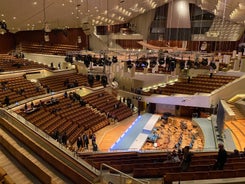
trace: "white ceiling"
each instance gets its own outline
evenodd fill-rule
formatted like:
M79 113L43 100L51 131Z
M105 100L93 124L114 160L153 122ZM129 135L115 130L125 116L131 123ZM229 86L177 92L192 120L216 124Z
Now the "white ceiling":
M124 23L136 16L173 0L0 0L0 20L6 22L8 29L12 32L16 32L22 30L36 30L44 28L44 21L52 29L61 29L75 27L80 27L83 22L89 20L94 25L103 25ZM245 16L245 0L186 0L196 4L200 7L226 19L232 20L244 24Z

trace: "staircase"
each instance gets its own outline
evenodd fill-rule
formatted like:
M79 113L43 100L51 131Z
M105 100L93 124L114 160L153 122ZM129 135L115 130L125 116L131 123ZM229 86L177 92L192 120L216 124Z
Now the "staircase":
M232 109L235 114L236 121L237 120L245 119L245 115L240 111L238 107L235 106L237 105L231 104L230 105L231 110Z
M69 179L65 177L54 168L52 167L48 164L31 150L21 142L12 134L2 127L1 126L0 133L1 137L2 135L1 142L0 140L2 146L3 144L4 149L1 149L1 159L0 163L1 165L7 172L13 180L14 182L19 183L41 183L40 178L35 177L30 169L31 168L24 169L20 169L23 167L23 163L18 162L19 159L23 160L31 167L32 165L33 170L39 170L39 169L51 177L51 183L55 183L59 184L66 183L72 183ZM8 153L7 149L11 147L19 151L17 152L11 152L12 148ZM10 157L14 157L17 159L16 160L8 158L11 153L13 155ZM42 173L40 173L41 177ZM7 146L10 145L12 146Z

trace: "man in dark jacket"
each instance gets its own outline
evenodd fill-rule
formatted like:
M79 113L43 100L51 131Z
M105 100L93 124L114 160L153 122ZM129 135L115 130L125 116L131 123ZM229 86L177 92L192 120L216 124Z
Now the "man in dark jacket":
M218 146L219 149L217 159L214 165L214 169L217 170L223 170L224 166L225 162L226 164L227 158L227 153L225 149L224 150L224 146L221 142Z

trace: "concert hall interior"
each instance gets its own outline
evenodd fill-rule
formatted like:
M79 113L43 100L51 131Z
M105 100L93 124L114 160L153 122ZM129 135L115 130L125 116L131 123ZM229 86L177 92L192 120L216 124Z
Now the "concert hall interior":
M145 184L200 183L245 183L245 41L245 0L20 0L0 0L0 161L0 183L45 184L71 183L80 184Z

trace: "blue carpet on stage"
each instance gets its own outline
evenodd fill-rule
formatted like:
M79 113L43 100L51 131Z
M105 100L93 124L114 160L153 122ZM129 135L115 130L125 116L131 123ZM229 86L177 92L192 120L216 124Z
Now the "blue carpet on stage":
M145 126L152 116L152 114L148 113L147 113L140 116L133 122L133 123L125 132L114 144L110 149L111 151L116 150L124 150L122 151L129 150L130 148L130 147L135 140L138 136L138 135L142 133L143 131L144 126Z

